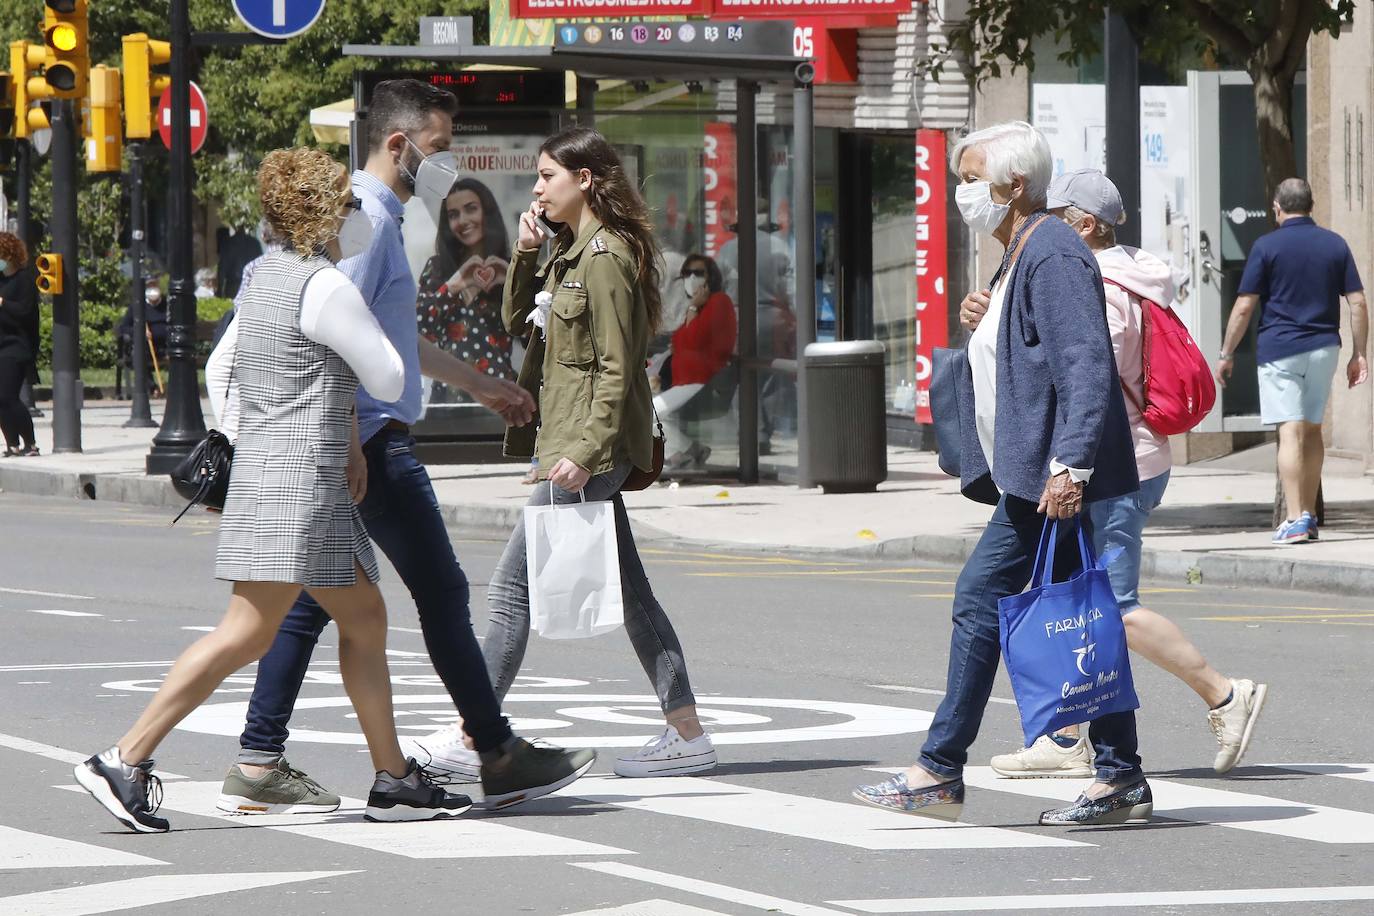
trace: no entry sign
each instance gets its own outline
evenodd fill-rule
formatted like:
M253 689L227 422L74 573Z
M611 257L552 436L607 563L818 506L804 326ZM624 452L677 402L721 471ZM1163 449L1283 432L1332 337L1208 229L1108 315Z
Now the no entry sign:
M190 109L189 116L191 153L196 153L203 147L208 133L208 109L206 100L202 90L192 81L189 86L190 90ZM157 116L160 137L167 148L171 150L173 118L171 104L171 88L160 97Z

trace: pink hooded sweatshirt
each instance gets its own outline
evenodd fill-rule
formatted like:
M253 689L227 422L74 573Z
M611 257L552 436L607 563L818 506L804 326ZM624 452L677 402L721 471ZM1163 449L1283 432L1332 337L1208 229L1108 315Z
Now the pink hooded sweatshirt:
M1126 408L1132 431L1139 478L1143 482L1170 471L1172 459L1168 438L1156 432L1143 421L1139 404L1143 404L1143 355L1140 299L1147 299L1168 307L1174 300L1175 288L1169 266L1157 257L1140 249L1119 245L1095 252L1103 278L1115 282L1105 284L1108 323L1119 374L1126 392ZM1136 295L1131 296L1114 284L1120 284Z

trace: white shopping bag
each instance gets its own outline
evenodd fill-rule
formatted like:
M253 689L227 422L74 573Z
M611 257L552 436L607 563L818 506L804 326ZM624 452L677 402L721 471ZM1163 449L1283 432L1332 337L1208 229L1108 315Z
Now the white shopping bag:
M613 504L608 501L583 502L550 506L529 506L524 509L529 599L533 629L544 637L554 639L583 638L597 636L617 628L625 622Z

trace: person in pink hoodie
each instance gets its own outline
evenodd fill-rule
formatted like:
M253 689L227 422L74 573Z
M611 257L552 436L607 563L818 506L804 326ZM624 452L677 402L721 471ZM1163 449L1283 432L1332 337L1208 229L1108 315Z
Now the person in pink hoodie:
M1095 549L1100 553L1116 545L1124 549L1108 572L1123 617L1129 647L1190 686L1208 706L1208 722L1220 745L1213 767L1220 774L1232 769L1246 750L1267 693L1267 685L1244 679L1232 680L1217 672L1172 620L1142 606L1139 596L1142 532L1151 512L1161 504L1170 476L1172 459L1168 437L1152 429L1141 416L1144 397L1142 300L1168 305L1176 296L1170 266L1149 252L1115 243L1115 227L1126 219L1118 188L1100 171L1088 168L1058 176L1049 186L1047 207L1077 231L1096 256L1104 282L1108 324L1133 436L1140 488L1136 493L1089 504ZM1027 749L991 758L992 769L1005 777L1083 776L1092 774L1093 750L1076 725L1039 739ZM960 313L965 327L976 326L981 317L980 293L966 299Z

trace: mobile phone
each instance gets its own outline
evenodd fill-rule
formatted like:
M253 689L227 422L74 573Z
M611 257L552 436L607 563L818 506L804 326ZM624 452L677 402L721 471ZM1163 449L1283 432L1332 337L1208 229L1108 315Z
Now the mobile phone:
M535 218L540 227L546 234L551 239L557 236L566 225L562 223L557 223L550 220L541 212Z

